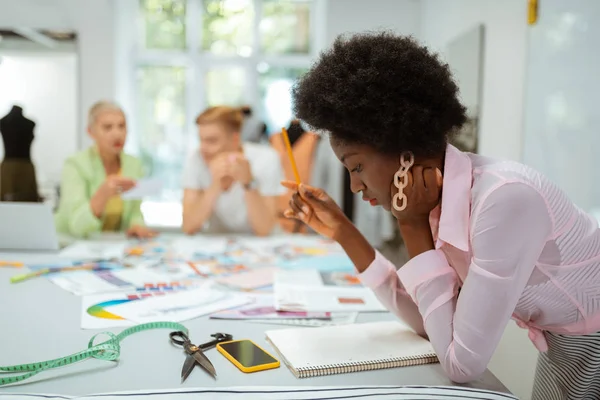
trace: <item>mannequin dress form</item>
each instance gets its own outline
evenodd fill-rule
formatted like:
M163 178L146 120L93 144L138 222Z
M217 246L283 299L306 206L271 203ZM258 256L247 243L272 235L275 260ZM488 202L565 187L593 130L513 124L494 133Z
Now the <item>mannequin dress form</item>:
M40 201L36 179L35 168L31 160L30 151L31 145L34 138L34 133L35 123L24 116L22 108L15 105L7 115L0 119L0 130L4 146L4 158L0 166L0 201L36 202Z

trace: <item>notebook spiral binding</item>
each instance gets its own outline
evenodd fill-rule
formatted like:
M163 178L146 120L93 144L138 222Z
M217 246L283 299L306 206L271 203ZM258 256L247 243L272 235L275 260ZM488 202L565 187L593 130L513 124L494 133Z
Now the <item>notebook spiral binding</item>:
M426 355L397 358L384 359L375 361L363 362L357 362L341 364L332 364L315 367L302 367L295 369L297 378L306 378L336 374L349 373L373 370L421 365L439 362L437 355L433 354Z

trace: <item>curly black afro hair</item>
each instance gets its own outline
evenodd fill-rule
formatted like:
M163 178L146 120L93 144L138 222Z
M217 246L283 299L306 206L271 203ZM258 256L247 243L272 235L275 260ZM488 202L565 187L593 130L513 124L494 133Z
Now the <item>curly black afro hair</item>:
M449 136L466 122L466 109L458 99L458 89L447 64L442 63L437 56L411 38L398 36L388 32L360 33L347 38L341 36L337 38L332 48L322 53L319 59L303 77L299 79L292 90L295 115L317 130L328 132L336 139L346 143L366 144L385 154L396 155L409 149L417 156L425 157L443 154Z

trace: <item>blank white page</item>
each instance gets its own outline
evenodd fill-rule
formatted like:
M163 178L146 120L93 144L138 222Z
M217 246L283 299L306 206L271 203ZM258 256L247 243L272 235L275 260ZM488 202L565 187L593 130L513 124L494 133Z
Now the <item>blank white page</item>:
M435 356L435 352L429 341L419 336L406 325L398 321L379 322L307 329L307 328L272 330L266 332L267 337L285 359L287 364L294 369L307 369L322 367L330 365L347 365L388 360L419 359Z

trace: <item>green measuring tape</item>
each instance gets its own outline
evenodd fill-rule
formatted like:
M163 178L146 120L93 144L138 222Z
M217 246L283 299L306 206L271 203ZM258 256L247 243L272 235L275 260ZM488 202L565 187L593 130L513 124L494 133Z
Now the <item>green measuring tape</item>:
M154 329L171 329L175 331L182 331L188 333L187 328L179 323L169 322L155 322L151 323L142 324L126 329L117 335L109 332L104 332L94 335L91 339L86 350L61 358L35 363L10 366L0 367L0 372L9 373L14 373L25 372L24 374L8 377L4 377L0 376L0 386L20 382L29 378L45 370L61 367L91 358L111 361L118 360L120 353L120 342L128 336L142 331ZM94 345L95 339L101 335L108 335L109 339L99 344Z

